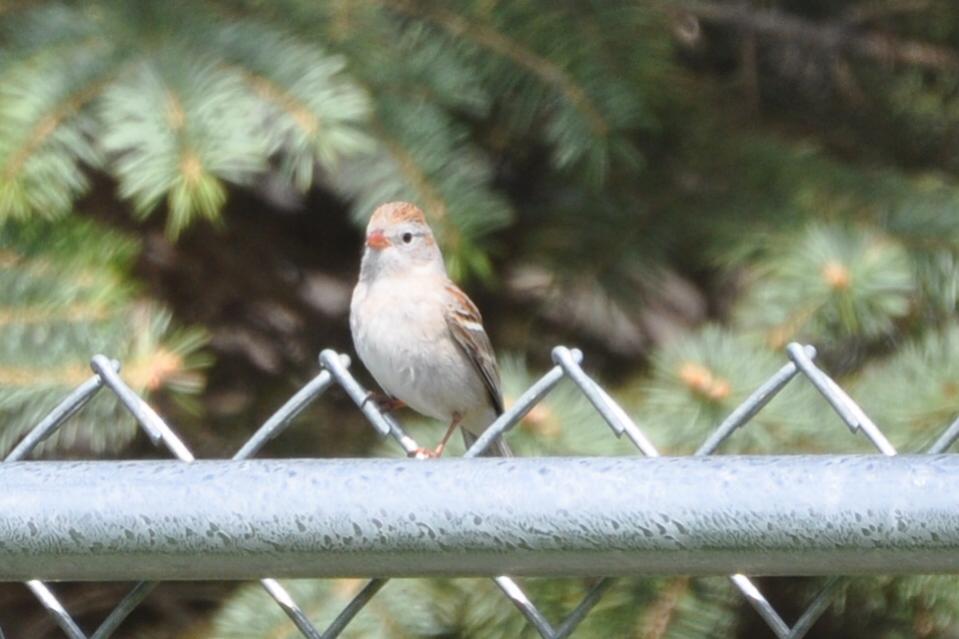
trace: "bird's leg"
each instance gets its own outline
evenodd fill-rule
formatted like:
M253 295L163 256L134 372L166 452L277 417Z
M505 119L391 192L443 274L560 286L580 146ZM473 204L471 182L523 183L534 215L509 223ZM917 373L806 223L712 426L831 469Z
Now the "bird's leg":
M445 434L433 452L435 457L441 456L449 439L462 419L462 415L454 411L451 422Z
M362 408L367 402L372 401L381 412L389 413L405 406L403 401L376 390L370 390L360 406Z
M418 448L410 453L409 456L419 459L430 458L437 458L441 456L445 448L446 443L462 420L461 414L457 412L453 412L452 420L445 434L435 449L422 448Z

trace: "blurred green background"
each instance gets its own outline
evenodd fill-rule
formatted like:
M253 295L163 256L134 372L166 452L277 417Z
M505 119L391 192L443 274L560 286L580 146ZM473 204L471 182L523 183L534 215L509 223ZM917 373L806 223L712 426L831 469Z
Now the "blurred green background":
M499 355L509 400L549 366L549 349L558 342L583 348L588 366L668 454L689 454L730 410L785 361L784 346L793 339L816 344L822 362L903 452L920 451L959 413L959 6L950 0L554 1L57 1L0 1L0 453L5 453L63 394L90 374L87 362L98 351L124 362L123 378L147 395L201 457L227 457L317 369L316 354L325 346L352 353L346 315L358 267L363 222L377 204L401 198L422 205L441 242L451 274L477 301ZM619 579L577 636L675 638L771 636L748 604L722 579ZM521 616L487 580L392 581L350 627L345 637L534 637ZM299 635L258 584L178 583L161 585L125 624L118 637L280 639ZM810 637L959 637L959 580L918 577L849 580ZM871 452L866 440L852 436L806 384L797 382L719 452ZM571 389L560 389L509 436L520 454L635 454L611 437ZM267 455L325 457L391 454L341 394L332 391L265 451ZM160 457L105 394L38 450L40 458ZM0 585L0 625L11 638L51 639L60 633L22 585ZM55 590L90 632L127 589L126 584L63 584ZM294 595L319 625L329 621L360 585L353 581L289 583ZM761 579L760 585L787 620L796 619L821 579ZM556 620L590 585L580 580L526 580L531 596ZM402 413L416 437L432 442L444 427Z

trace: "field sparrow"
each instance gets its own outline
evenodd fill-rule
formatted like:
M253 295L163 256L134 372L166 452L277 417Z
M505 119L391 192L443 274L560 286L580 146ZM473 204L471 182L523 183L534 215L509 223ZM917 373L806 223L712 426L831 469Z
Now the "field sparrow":
M358 283L353 292L350 313L350 326L357 355L390 398L380 403L389 408L404 404L422 414L449 423L449 428L435 450L421 449L418 454L432 457L440 455L457 426L461 426L467 446L504 411L499 374L492 348L476 306L448 277L440 250L421 210L408 202L391 202L378 207L369 221ZM498 438L488 450L490 455L510 456L510 450Z

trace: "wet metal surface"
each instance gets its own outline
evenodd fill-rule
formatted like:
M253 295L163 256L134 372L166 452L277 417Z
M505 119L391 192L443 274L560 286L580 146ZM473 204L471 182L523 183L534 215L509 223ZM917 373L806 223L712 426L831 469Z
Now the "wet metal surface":
M271 460L251 461L19 462L0 464L0 580L241 579L271 577L566 575L713 574L872 574L956 572L959 562L959 456L865 456L657 457L653 458L446 459L424 462L409 460Z

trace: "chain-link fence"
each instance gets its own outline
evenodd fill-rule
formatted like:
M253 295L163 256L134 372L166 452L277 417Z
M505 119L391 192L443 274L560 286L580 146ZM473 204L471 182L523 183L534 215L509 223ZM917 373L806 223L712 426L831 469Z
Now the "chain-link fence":
M798 375L807 378L854 434L864 434L882 455L896 455L896 450L871 419L830 377L814 364L815 349L794 344L787 346L788 362L757 389L716 428L694 454L698 456L709 455L740 428L746 425L764 406ZM657 449L627 414L581 367L581 352L558 346L552 353L555 366L531 386L465 453L465 458L477 457L494 439L510 430L566 377L586 396L616 437L626 436L645 457L659 457ZM233 457L234 461L252 458L268 442L282 434L296 416L334 384L339 385L378 432L391 439L410 457L421 448L392 415L380 411L368 392L350 373L348 357L328 350L320 354L321 372L272 415ZM104 388L115 394L155 445L165 447L178 461L195 461L191 451L161 417L120 379L118 363L99 355L92 359L93 376L72 392L20 442L4 461L22 461L29 453ZM568 638L610 587L612 579L600 579L566 618L557 623L546 618L514 579L504 576L493 578L498 587L545 639ZM113 635L131 612L150 594L155 582L137 583L91 635L86 635L46 584L36 579L25 583L70 639L105 639ZM747 576L735 574L728 577L778 638L799 638L806 634L828 605L841 578L831 577L792 626L785 621ZM387 582L382 578L370 580L325 630L317 627L277 580L261 579L262 585L306 638L327 639L336 638ZM959 437L959 419L955 420L926 452L931 454L942 453Z

